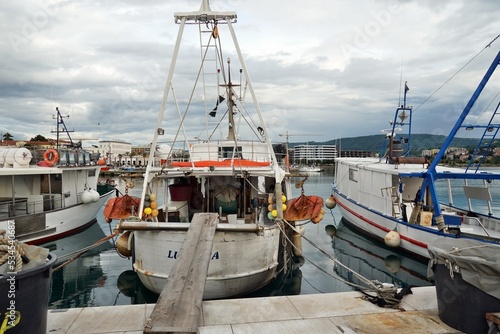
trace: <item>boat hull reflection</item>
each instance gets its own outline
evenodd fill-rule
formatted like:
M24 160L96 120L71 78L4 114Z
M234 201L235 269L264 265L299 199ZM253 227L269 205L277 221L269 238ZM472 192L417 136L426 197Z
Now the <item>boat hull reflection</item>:
M325 227L326 232L332 239L332 246L334 250L335 256L340 262L352 270L371 280L376 280L382 283L391 283L400 288L407 287L413 287L434 285L433 283L427 276L427 263L421 262L390 249L382 244L367 238L361 235L344 224L343 218L336 229L332 224ZM361 285L362 284L350 271L343 267L337 264L333 267L336 274L352 283Z

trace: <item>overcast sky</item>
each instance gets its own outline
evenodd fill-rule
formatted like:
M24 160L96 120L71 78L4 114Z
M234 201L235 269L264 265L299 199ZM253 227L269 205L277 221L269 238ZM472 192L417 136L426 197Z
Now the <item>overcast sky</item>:
M498 0L392 0L388 1L360 0L299 1L293 0L211 0L211 9L237 11L239 21L234 25L271 138L276 142L284 139L277 134L290 133L290 142L319 141L375 134L387 127L399 102L403 81L409 81L408 104L418 107L414 115L414 133L446 134L451 127L500 48L500 38L489 47L484 49L500 32L500 5ZM55 107L70 118L65 120L74 138L85 138L93 145L98 140L126 140L134 145L150 143L155 125L178 27L173 20L174 12L199 10L201 0L136 0L64 0L0 1L0 133L8 132L17 140L28 139L38 134L53 138ZM500 73L496 73L496 84L487 90L477 110L490 112L493 107L488 105L500 90ZM479 52L477 57L451 81L429 99L433 93Z

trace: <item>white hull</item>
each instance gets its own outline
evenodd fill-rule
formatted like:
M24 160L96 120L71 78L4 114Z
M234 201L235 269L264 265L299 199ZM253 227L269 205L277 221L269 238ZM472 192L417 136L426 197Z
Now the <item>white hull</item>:
M420 230L415 225L413 226L400 222L398 223L394 220L376 213L341 197L336 195L337 206L343 218L355 228L367 235L383 242L384 238L388 232L392 230L397 226L401 239L400 248L408 252L427 258L429 257L427 250L427 244L438 238L437 234L437 229L432 233Z
M32 237L20 238L19 241L32 244L39 244L62 238L78 232L97 222L96 217L98 213L114 192L114 190L100 197L99 201L86 204L81 203L77 205L69 207L45 214L46 226L45 230ZM4 224L7 222L0 222L0 224Z
M212 299L243 295L257 290L266 285L278 275L278 254L280 234L280 229L274 225L265 229L263 233L241 232L225 232L217 231L215 235L203 298ZM158 294L162 291L186 235L187 231L134 231L135 258L134 269L147 289Z

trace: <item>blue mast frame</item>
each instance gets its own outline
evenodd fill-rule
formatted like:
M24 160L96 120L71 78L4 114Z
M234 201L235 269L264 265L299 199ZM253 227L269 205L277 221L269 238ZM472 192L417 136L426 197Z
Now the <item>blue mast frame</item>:
M429 188L429 190L434 208L434 213L433 218L441 231L444 227L444 223L441 223L443 219L441 212L440 205L437 196L437 192L434 183L435 180L441 178L448 178L450 177L449 173L437 173L436 167L450 145L452 140L462 125L466 117L494 72L500 63L500 51L497 55L473 94L451 131L440 150L426 172L422 173L419 177L423 178L421 189L419 193L418 202L422 202L425 194L425 189ZM464 173L463 174L454 175L456 179L460 175L460 178L473 179L499 179L500 177L493 177L487 173L470 174ZM409 174L406 176L418 176L415 174Z

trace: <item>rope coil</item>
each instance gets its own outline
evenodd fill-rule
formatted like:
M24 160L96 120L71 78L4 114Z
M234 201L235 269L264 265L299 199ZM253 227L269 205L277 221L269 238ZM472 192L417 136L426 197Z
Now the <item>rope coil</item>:
M9 263L9 271L13 271L18 272L22 270L23 263L27 263L30 261L26 254L24 250L19 244L17 240L10 240L5 237L6 231L2 229L0 232L0 266L7 262L13 257L15 262L15 267Z

